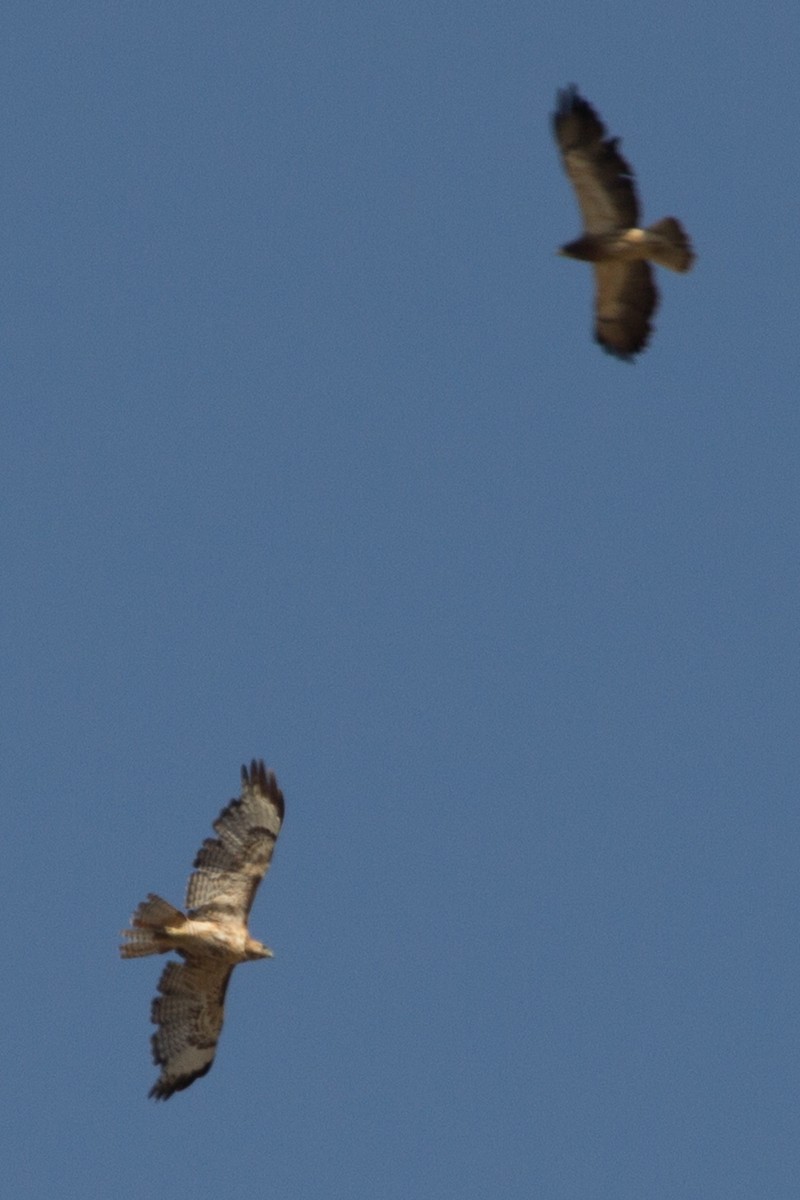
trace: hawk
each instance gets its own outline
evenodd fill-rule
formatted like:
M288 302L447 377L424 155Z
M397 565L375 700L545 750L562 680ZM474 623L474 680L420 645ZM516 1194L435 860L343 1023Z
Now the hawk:
M187 888L185 914L152 892L137 908L122 935L128 940L119 947L123 959L175 951L184 961L169 961L164 968L152 1006L151 1021L158 1027L152 1038L153 1059L162 1071L148 1095L162 1101L207 1073L212 1066L224 1018L224 997L234 965L245 961L273 957L271 950L248 934L247 919L258 887L269 867L284 815L284 800L273 773L266 770L263 761L252 761L250 769L242 767L242 793L223 809L213 826L219 837L206 839L198 852Z
M560 248L561 255L593 263L595 278L595 339L603 349L623 360L630 360L645 348L652 330L651 318L659 302L650 261L681 273L689 270L696 256L681 223L669 216L646 228L639 228L639 208L632 170L617 148L619 139L606 137L607 130L595 111L573 85L559 92L552 125L565 169L575 191L585 227L582 236Z

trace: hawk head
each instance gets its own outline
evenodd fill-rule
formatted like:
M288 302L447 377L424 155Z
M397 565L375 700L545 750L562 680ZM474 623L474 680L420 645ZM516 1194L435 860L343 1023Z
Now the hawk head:
M254 960L264 958L274 958L273 951L262 943L252 938L248 938L245 948L245 956L247 960Z

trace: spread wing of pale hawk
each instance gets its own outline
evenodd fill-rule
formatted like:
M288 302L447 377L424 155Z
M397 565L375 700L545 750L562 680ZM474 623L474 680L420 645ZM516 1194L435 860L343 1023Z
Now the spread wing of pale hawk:
M152 892L138 907L122 936L128 939L119 949L123 959L175 951L183 961L170 961L164 967L150 1016L157 1029L152 1038L153 1060L162 1070L149 1095L163 1101L211 1069L224 1018L224 998L234 965L245 961L272 957L272 951L249 935L247 920L258 886L268 870L284 814L284 799L273 774L260 762L253 761L249 770L242 766L242 795L229 803L212 825L219 837L206 839L197 854L187 888L185 914Z
M695 258L690 241L679 221L669 216L646 228L639 228L639 208L632 170L618 149L618 139L606 137L606 128L590 104L571 86L559 92L552 124L564 167L575 191L583 220L583 236L561 247L560 254L592 263L595 276L595 339L607 352L628 361L645 348L652 330L651 318L659 302L650 261L678 272L688 272Z

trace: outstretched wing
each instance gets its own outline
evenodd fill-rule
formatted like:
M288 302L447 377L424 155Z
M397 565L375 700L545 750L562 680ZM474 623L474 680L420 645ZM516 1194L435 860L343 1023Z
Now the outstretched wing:
M629 360L645 347L652 330L651 318L657 306L658 296L649 264L644 261L623 262L608 260L593 264L596 288L595 313L595 340L608 352L622 359Z
M257 889L269 866L284 814L284 800L273 773L266 770L263 761L253 761L249 770L242 766L242 795L231 801L212 825L219 837L205 840L194 861L194 871L188 882L186 902L191 917L245 922Z
M232 968L229 963L208 957L179 963L171 960L166 966L158 983L158 994L152 1002L151 1021L159 1027L152 1037L153 1060L162 1068L159 1077L148 1095L162 1101L207 1073L212 1066L223 1022L225 995Z
M553 116L554 133L566 172L575 190L587 234L601 234L620 228L628 228L638 225L639 209L632 170L618 149L618 138L608 138L604 124L589 103L572 86L558 92L556 111Z

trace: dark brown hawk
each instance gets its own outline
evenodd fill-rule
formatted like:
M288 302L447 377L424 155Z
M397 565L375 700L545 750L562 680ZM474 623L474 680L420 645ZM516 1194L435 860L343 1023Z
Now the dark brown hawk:
M651 319L659 301L650 262L681 272L689 271L695 257L689 240L679 221L669 216L646 228L639 228L639 208L632 170L618 149L618 139L610 137L596 112L573 85L559 92L552 124L564 166L576 194L585 227L581 237L561 247L560 254L592 263L595 276L595 339L607 352L628 361L645 348L652 331Z

